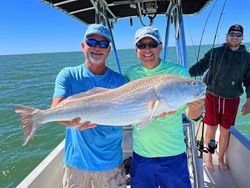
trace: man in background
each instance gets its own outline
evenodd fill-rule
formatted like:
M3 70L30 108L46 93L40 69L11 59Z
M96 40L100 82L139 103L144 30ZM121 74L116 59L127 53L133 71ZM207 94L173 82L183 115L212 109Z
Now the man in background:
M203 122L208 126L205 135L205 142L208 146L209 141L215 139L215 135L218 125L220 125L219 148L219 152L218 165L221 170L227 170L228 168L224 158L228 143L229 135L229 129L233 124L234 126L240 100L240 96L243 92L242 84L245 86L246 90L247 99L241 111L244 116L250 112L250 55L247 51L244 45L240 45L243 39L243 26L236 24L230 27L226 36L226 43L219 47L209 50L202 59L190 68L189 72L191 76L201 76L208 70L204 78L204 81L207 85L207 90L205 104L205 115ZM211 153L207 153L206 160L206 166L209 171L214 171L214 167Z

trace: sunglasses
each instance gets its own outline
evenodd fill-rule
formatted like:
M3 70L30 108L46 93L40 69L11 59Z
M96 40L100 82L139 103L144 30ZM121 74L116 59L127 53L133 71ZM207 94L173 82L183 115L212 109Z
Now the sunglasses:
M232 32L228 33L228 36L233 37L242 37L243 36L242 33L238 32Z
M157 48L159 45L160 44L156 42L153 42L149 43L137 43L136 46L138 49L145 49L147 47L151 49L152 48Z
M109 41L98 41L94 39L88 39L84 42L90 47L96 47L97 45L98 44L100 48L108 48L109 46Z

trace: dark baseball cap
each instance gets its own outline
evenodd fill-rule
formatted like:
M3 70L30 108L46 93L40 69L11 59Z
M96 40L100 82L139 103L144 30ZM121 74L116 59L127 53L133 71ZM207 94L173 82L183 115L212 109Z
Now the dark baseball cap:
M232 32L233 31L237 31L242 33L243 35L243 27L242 26L238 24L235 24L233 25L229 28L228 33Z

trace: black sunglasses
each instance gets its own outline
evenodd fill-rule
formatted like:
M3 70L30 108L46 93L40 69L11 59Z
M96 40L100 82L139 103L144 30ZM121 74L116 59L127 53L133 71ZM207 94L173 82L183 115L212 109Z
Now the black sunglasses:
M228 36L233 37L242 37L244 35L242 33L238 32L232 32L228 33Z
M153 48L157 48L159 45L160 44L156 42L152 42L150 43L137 43L136 46L138 49L146 49L144 48L149 47L150 49Z
M84 42L89 46L92 47L96 47L97 45L98 44L100 48L108 48L109 46L109 41L104 41L106 40L102 41L98 41L94 39L88 39Z

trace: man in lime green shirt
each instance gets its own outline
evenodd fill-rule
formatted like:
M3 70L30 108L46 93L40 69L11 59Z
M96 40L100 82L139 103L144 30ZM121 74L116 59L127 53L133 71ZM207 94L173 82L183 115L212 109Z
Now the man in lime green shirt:
M142 129L137 129L136 126L133 130L133 156L131 172L131 182L132 188L140 188L144 187L157 188L171 187L186 188L191 187L187 165L187 158L185 152L186 146L185 146L182 121L182 113L185 112L188 117L192 119L197 119L202 114L202 109L203 101L196 101L180 108L175 112L164 114L157 118L146 127ZM148 27L144 27L136 31L135 38L135 44L138 57L141 61L141 64L131 67L127 72L125 76L130 80L134 80L159 74L175 74L183 76L190 77L188 71L182 66L171 63L167 63L160 59L160 53L162 49L162 42L159 32L156 28Z

